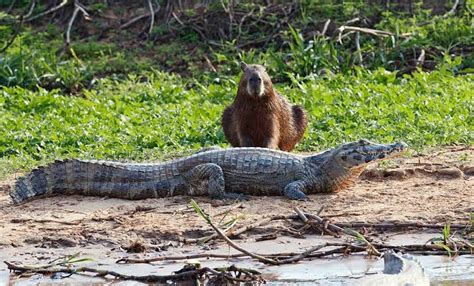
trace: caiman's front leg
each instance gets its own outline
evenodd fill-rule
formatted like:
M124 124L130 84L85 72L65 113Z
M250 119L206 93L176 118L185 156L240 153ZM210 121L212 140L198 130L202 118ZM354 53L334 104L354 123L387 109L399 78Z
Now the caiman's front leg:
M284 195L289 198L295 200L309 200L304 192L307 188L307 184L303 181L302 180L298 180L288 184L285 188L283 192Z
M194 192L189 195L203 195L208 194L210 197L218 199L243 199L246 197L244 195L235 193L225 193L225 187L224 174L220 166L216 164L212 163L204 163L196 166L187 173L185 177L191 188Z

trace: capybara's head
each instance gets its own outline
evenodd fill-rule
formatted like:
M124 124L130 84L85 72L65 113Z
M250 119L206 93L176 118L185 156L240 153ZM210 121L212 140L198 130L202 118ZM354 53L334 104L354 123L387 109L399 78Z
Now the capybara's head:
M266 89L271 88L272 85L271 80L265 69L262 65L248 65L241 61L241 67L243 71L243 74L240 80L241 88L244 88L247 92L248 95L256 97L262 97L267 94Z

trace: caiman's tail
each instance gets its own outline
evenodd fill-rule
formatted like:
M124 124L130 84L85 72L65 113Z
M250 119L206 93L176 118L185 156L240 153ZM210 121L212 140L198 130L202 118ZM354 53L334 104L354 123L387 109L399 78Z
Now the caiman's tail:
M157 193L160 189L166 189L166 181L163 182L163 169L158 165L152 166L140 165L130 165L112 162L85 161L79 160L65 160L63 161L56 161L46 166L37 168L17 180L10 195L14 203L18 204L36 197L57 194L72 194L121 198L128 199L138 199L158 197L161 192Z

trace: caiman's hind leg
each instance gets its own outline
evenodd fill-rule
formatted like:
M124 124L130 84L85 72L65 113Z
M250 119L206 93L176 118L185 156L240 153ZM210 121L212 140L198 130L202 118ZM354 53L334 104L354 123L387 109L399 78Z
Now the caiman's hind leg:
M245 195L234 193L225 193L225 187L224 174L220 166L216 164L212 163L206 163L198 165L189 171L185 176L185 177L191 188L191 192L190 195L208 195L213 198L220 199L245 199Z

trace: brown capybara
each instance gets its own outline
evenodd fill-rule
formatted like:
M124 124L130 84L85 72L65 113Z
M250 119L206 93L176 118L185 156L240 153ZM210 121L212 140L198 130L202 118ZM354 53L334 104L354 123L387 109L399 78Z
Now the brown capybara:
M242 62L241 66L243 74L240 80L236 97L232 105L228 106L224 111L222 117L222 125L226 138L233 147L261 147L291 151L294 147L301 139L307 126L307 117L304 111L300 106L292 105L273 88L272 82L264 67L260 65L248 65Z

